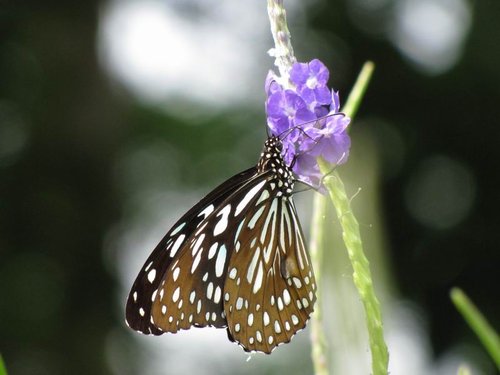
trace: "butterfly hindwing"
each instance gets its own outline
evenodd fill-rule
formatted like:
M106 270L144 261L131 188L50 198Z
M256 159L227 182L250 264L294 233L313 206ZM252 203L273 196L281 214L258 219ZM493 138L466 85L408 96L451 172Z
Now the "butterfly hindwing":
M292 198L269 191L269 202L251 202L240 232L234 237L235 249L229 262L228 276L224 288L224 301L227 314L228 334L231 340L238 342L246 351L261 351L269 354L278 344L289 342L298 330L303 329L313 310L316 286L308 254L305 248L303 236L296 214Z

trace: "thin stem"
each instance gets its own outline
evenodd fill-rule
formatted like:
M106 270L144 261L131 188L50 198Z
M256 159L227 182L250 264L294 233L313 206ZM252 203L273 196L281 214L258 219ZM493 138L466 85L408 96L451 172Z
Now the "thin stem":
M370 346L372 358L372 371L374 375L386 375L388 367L388 352L383 333L383 329L380 306L374 290L372 278L368 260L364 254L358 222L353 214L350 205L350 200L346 193L344 185L337 172L335 171L324 179L324 183L329 193L331 199L335 207L342 229L343 239L347 249L349 258L353 268L353 279L364 307L369 337ZM321 173L327 173L331 169L328 163L321 161L320 166Z
M345 191L345 186L336 171L325 178L324 183L335 209L343 231L343 237L353 269L353 279L364 307L372 357L372 374L377 375L383 375L387 374L389 354L384 339L380 306L375 294L368 260L364 254L358 223L350 207L350 201ZM367 62L363 67L344 107L344 113L353 118L361 102L362 97L365 92L374 69L373 63ZM314 202L322 202L317 204L313 213L313 224L319 221L324 214L325 208L318 205L321 204L326 205L326 200L318 199ZM332 168L329 164L320 159L318 162L322 173L329 173ZM322 256L323 246L316 246L317 250L311 255L315 264ZM314 232L311 240L312 246L320 243L318 238L314 238ZM323 230L318 230L316 234L321 234ZM321 284L316 277L317 285ZM314 356L315 347L313 347L313 360ZM323 219L322 226L326 225ZM321 348L323 346L316 344Z
M325 197L320 194L316 194L314 198L313 216L311 226L311 233L310 254L313 267L315 274L317 288L317 302L315 308L314 317L311 321L311 332L312 354L312 359L316 375L328 375L327 343L324 332L323 325L323 321L322 306L320 302L322 300L321 296L322 288L319 282L322 277L322 271L321 267L323 255L323 251L325 232L325 225L323 224L326 216L327 202Z
M460 288L453 288L450 294L452 300L457 309L475 333L496 364L496 365L500 372L500 338L493 328L486 319L472 302Z
M372 355L372 366L374 375L387 374L388 354L383 335L380 308L373 289L368 261L364 255L360 237L358 224L350 209L350 205L341 180L335 172L335 178L330 177L325 183L342 225L344 239L354 271L354 281L364 305L367 319ZM282 0L268 0L268 11L275 48L270 52L275 58L275 65L279 68L282 86L286 87L291 85L289 78L289 72L295 60L290 35L286 21L286 14ZM313 232L311 242L311 258L316 271L316 282L319 289L321 282L321 262L324 246L323 241L325 225L324 217L326 210L326 199L316 197L313 218ZM326 350L326 341L323 333L320 297L319 292L316 307L316 318L313 322L311 331L312 339L312 356L316 374L327 375L328 369ZM352 91L346 106L345 111L348 116L353 117L360 103L374 68L372 63L366 63ZM325 163L320 163L320 169L325 173L331 170L330 166L325 170Z

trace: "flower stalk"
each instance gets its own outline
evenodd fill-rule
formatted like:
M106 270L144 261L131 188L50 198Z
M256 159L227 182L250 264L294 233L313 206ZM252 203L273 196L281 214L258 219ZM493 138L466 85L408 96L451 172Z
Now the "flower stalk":
M368 331L372 360L372 374L377 375L387 375L389 357L384 338L380 306L375 293L368 260L364 254L358 223L350 207L350 200L346 193L344 185L337 172L331 173L332 167L323 160L318 160L321 172L327 175L323 182L328 192L335 209L342 228L342 235L353 270L353 280L363 303ZM363 95L367 87L374 68L373 62L366 62L351 92L344 108L346 115L352 118L355 114L360 104ZM327 204L326 199L316 193L313 215L313 224L323 216L326 209L321 206ZM316 232L312 232L311 246L317 249L310 255L321 259L323 248L313 245L322 243L314 237Z
M322 278L322 273L323 249L325 238L325 232L326 226L324 225L327 212L327 207L328 203L326 197L320 194L315 194L313 206L313 213L311 225L311 236L309 248L313 268L315 272L316 283L318 287L317 294L317 300L313 318L310 323L311 334L311 353L314 370L315 375L328 375L329 371L328 364L328 357L327 355L328 347L323 325L323 315L321 303L322 300L321 295L322 290L320 282Z
M353 279L364 306L372 356L372 374L377 375L386 375L388 366L388 353L383 334L380 306L375 294L368 260L364 255L358 223L352 212L344 186L336 171L331 174L332 166L344 163L349 155L350 139L346 131L351 118L358 108L373 71L373 63L365 64L348 100L343 113L339 112L340 103L337 92L327 89L328 69L318 60L314 60L309 63L296 63L286 21L286 14L282 0L268 0L268 11L275 47L269 52L275 59L275 65L279 68L280 77L270 72L266 81L266 91L268 95L266 106L268 125L271 133L278 136L289 131L288 139L283 141L285 161L290 165L290 157L294 162L294 171L300 180L319 186L323 183L336 210L343 232L343 237L353 269ZM324 219L327 207L327 200L318 194L314 206L311 245L311 257L318 287L315 317L311 323L312 357L316 374L327 375L329 371L327 359L327 347L322 324L321 297L321 261L324 250L324 234L328 227ZM320 172L326 176L322 181Z
M293 50L290 33L288 29L286 18L286 12L284 7L283 0L268 0L267 5L268 14L270 22L272 36L273 36L275 47L269 51L269 54L275 58L275 65L279 68L280 75L284 80L280 83L286 87L290 85L288 78L290 69L296 61Z

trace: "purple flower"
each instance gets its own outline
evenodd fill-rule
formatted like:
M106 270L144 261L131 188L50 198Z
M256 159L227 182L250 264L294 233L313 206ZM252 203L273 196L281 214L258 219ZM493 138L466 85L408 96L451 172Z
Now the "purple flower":
M330 91L327 86L327 82L329 77L329 73L327 69L321 61L316 59L308 63L298 63L294 64L290 72L290 80L296 85L298 94L313 108L317 105L329 105L332 100Z
M301 181L311 186L320 187L321 178L322 176L318 166L316 158L310 154L305 153L299 155L296 160L293 170L299 176Z
M268 96L273 93L277 91L282 90L281 86L276 82L276 76L274 72L270 70L266 78L265 83L265 91Z
M317 87L326 87L329 77L329 72L325 65L318 59L315 59L308 63L295 63L290 71L290 79L298 86L306 86L311 89L315 89Z
M302 98L292 90L278 90L271 94L268 99L266 105L266 109L268 120L268 124L273 134L280 134L284 132L288 129L305 122L314 121L317 117L308 107Z
M307 133L318 143L311 149L310 154L317 157L321 156L328 162L336 164L343 164L348 159L350 144L350 138L347 133L346 129L350 122L350 118L346 117L342 114L336 113L338 114L331 114L326 120L326 124L323 128L311 127Z
M329 76L328 70L322 62L316 59L308 63L295 63L290 70L290 81L293 88L283 88L278 82L276 75L272 71L267 75L265 89L268 96L266 103L267 121L271 134L282 137L283 146L283 156L286 163L293 166L293 170L301 181L316 187L321 191L321 175L316 158L321 157L331 163L341 164L346 162L349 154L350 144L350 138L346 131L350 119L343 114L339 112L340 104L338 93L328 88L327 83Z

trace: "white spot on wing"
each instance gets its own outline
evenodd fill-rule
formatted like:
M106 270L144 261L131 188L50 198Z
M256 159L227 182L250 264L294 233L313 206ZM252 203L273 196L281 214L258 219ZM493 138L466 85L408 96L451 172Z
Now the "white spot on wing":
M221 290L220 286L217 286L216 291L215 289L213 300L216 304L220 302L221 296Z
M256 206L258 205L265 200L269 198L270 195L269 194L268 190L264 190L258 200L256 204Z
M256 332L256 338L258 342L262 342L262 335L260 331L258 329Z
M207 217L209 215L214 211L214 207L213 205L209 205L202 211L198 214L198 218L199 217L203 216L203 219Z
M249 326L252 326L253 324L254 318L253 313L251 313L248 315L247 322Z
M199 251L196 256L192 264L191 269L191 274L195 274L194 273L199 264L201 259L202 251Z
M275 320L274 329L277 334L280 334L281 332L281 327L278 321L279 320Z
M210 282L207 287L206 295L208 299L211 299L212 298L213 288L213 282Z
M236 302L236 309L240 311L243 306L243 299L242 297L238 297L237 301Z
M241 212L247 205L250 201L259 191L266 182L266 180L264 180L250 190L240 202L236 208L234 215L236 216L240 214Z
M200 247L205 237L205 235L203 232L197 239L193 246L192 250L192 254L194 257Z
M156 276L156 271L155 269L151 269L148 274L147 276L150 283L154 283L153 282Z
M173 272L173 281L175 282L178 278L180 272L180 268L178 267L176 267Z
M278 297L277 299L277 303L279 311L282 311L284 307L283 305L283 301L282 301L281 297Z
M218 277L222 276L227 255L227 251L225 245L221 245L221 246L217 255L215 270L216 276Z
M237 270L234 266L229 273L229 278L234 280L236 278L237 274Z
M266 312L264 312L263 317L264 326L267 326L270 322L270 318L268 313Z
M193 304L195 299L196 293L194 289L190 294L189 299L190 303Z
M171 232L170 237L174 236L184 227L186 223L184 222L179 225Z
M283 298L285 305L289 305L291 301L291 298L289 293L287 289L286 288L283 292Z
M212 259L214 256L218 247L218 243L216 241L210 248L208 254L208 259Z
M174 303L177 302L178 299L180 295L180 287L177 287L174 292L172 296L172 300Z
M184 241L185 237L184 233L177 238L172 247L170 253L170 257L174 257L177 252Z
M253 278L259 257L260 253L260 248L257 248L251 261L248 267L247 274L247 279L248 283L252 283Z
M265 207L266 206L262 206L253 216L251 220L250 220L248 224L248 228L252 229L254 228L256 223L261 216L264 211Z
M262 261L260 261L255 281L253 287L253 293L256 294L260 289L262 285L263 279L263 265Z
M235 245L237 241L241 230L245 221L246 220L242 220L239 225L236 232L234 242L235 240Z
M221 216L221 218L215 226L213 233L214 237L224 232L227 227L228 223L228 216L231 210L231 206L232 205L228 204L221 210L217 216Z
M295 277L293 277L292 280L296 288L299 289L302 287L302 284L299 278Z

